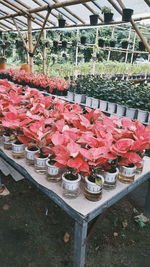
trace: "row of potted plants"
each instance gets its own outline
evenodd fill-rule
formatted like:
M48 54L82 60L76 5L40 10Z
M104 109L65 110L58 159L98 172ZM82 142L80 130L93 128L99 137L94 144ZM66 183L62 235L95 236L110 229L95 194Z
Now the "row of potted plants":
M104 7L101 7L101 11L104 16L104 23L111 23L109 22L113 21L113 14L111 8L106 6L102 6ZM133 14L133 10L128 8L124 8L123 11L122 20L126 22L130 21L131 17ZM94 14L93 14L89 16L90 22L91 25L95 25L98 24L99 15L100 14L96 13ZM66 21L61 13L60 15L59 13L58 18L58 27L62 28L65 27Z
M145 127L138 121L134 122L128 118L108 117L103 114L99 109L93 110L89 108L82 109L78 104L72 104L51 96L44 96L42 93L35 89L27 87L26 89L11 83L6 80L0 80L0 131L5 149L12 149L12 154L14 158L24 157L26 152L27 164L34 164L35 171L42 174L47 172L47 178L49 181L56 182L62 179L63 191L64 196L70 198L74 198L78 196L79 192L79 185L83 180L84 187L83 191L86 198L93 201L99 200L102 195L102 188L103 184L109 189L115 187L117 176L121 182L133 182L135 175L135 171L141 171L143 163L144 150L150 148L150 126Z
M93 97L97 99L105 100L111 102L127 106L127 107L136 108L143 110L145 110L150 111L150 100L150 92L149 85L147 84L135 84L134 82L124 81L117 81L119 80L113 81L100 78L102 77L96 76L81 76L83 77L79 77L75 80L70 81L70 87L69 91L78 94L87 95L85 96Z
M46 75L42 74L36 74L22 70L10 69L3 69L5 70L0 70L0 77L1 79L6 78L12 81L20 84L24 86L28 85L28 86L37 88L40 90L45 90L51 93L59 95L66 95L67 93L68 86L68 82L62 79L56 77L52 77L52 78Z

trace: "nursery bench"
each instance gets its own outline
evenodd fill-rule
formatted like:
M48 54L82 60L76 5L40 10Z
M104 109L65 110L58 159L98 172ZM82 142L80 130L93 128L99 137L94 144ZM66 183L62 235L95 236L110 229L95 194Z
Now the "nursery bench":
M111 206L146 181L149 180L149 185L146 199L144 215L150 218L150 157L145 157L144 167L142 174L136 176L135 181L130 184L124 184L117 181L117 185L115 189L109 191L103 190L102 199L96 202L93 202L86 199L83 194L80 194L78 198L74 199L65 199L62 195L62 190L60 184L56 183L51 183L46 180L44 176L35 172L32 166L27 166L24 159L12 159L11 151L0 148L0 157L20 174L34 184L45 194L75 220L74 237L74 254L73 267L83 267L85 264L85 254L87 237L88 223L101 214L109 207Z

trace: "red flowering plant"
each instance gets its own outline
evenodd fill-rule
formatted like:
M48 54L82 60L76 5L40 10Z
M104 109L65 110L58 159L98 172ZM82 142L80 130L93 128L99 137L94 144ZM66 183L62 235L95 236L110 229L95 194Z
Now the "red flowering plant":
M120 126L118 130L117 128L114 134L114 139L113 143L111 147L111 152L118 157L118 165L123 165L127 166L133 164L137 166L139 166L141 161L143 160L144 150L150 148L150 126L145 126L139 121L132 122L129 118L123 118L120 122Z
M6 69L8 70L4 70L0 71L0 73L2 73L7 76L6 77L10 78L14 81L18 83L25 83L33 86L45 89L48 89L49 92L52 93L57 90L59 92L60 90L60 92L68 90L69 85L68 82L62 79L55 77L52 78L46 75L42 74L34 74L30 72L25 72L24 70L20 70Z

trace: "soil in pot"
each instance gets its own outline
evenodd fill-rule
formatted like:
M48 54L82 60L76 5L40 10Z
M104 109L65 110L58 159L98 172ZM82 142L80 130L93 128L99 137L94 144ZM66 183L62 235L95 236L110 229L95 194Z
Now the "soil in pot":
M62 193L65 198L69 198L72 199L78 197L78 196L80 193L80 185L81 175L76 175L70 172L66 173L63 173L62 176L62 187L63 191Z
M29 165L34 165L34 156L37 152L38 153L39 150L38 147L34 146L32 147L28 147L30 148L26 147L25 149L26 155L26 163Z

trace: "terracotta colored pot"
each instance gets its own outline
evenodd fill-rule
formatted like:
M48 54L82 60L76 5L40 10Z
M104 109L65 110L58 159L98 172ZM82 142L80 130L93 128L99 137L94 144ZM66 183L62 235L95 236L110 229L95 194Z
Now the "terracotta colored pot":
M20 70L24 70L26 72L30 72L30 66L27 64L22 64L20 68Z
M0 63L0 70L6 69L6 63Z

